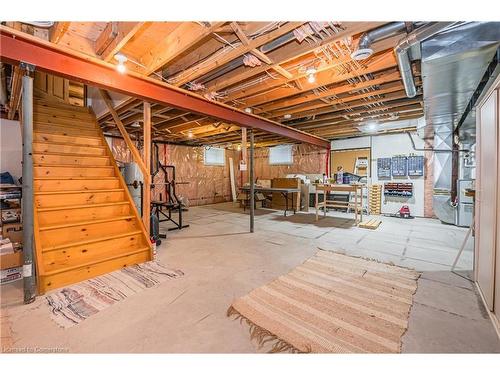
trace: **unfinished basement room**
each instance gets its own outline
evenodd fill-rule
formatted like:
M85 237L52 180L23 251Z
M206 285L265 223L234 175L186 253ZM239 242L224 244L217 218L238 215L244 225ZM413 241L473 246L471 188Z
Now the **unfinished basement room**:
M300 353L330 353L332 361L344 354L419 354L469 353L484 354L498 365L500 348L500 21L464 20L469 14L420 22L421 13L394 16L336 13L325 4L314 17L282 14L235 13L233 17L217 16L217 9L207 9L207 22L199 9L186 9L172 20L162 21L151 6L143 21L132 21L135 13L85 13L85 20L60 21L41 5L42 13L0 22L1 191L0 268L2 362L16 353L76 354L179 353L257 354L256 358L305 358ZM484 9L483 17L499 17Z

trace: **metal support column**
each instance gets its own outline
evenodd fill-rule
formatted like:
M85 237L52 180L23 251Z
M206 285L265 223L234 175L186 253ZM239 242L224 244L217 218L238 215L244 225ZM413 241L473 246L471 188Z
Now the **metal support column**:
M36 294L36 282L34 260L34 219L33 190L33 164L32 153L33 131L33 79L31 75L34 70L34 66L29 64L22 63L21 68L25 71L22 80L22 116L23 138L22 190L22 213L23 235L23 255L24 259L23 266L24 302L26 304L34 302Z
M252 129L249 129L250 136L249 163L249 169L250 191L250 232L253 233L254 231L254 215L255 203L254 180L254 133Z

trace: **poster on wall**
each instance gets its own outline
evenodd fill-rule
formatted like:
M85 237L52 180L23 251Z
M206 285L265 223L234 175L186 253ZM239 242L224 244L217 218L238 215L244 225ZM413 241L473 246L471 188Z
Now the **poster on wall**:
M379 179L390 179L391 177L391 158L378 158L377 161L377 175Z

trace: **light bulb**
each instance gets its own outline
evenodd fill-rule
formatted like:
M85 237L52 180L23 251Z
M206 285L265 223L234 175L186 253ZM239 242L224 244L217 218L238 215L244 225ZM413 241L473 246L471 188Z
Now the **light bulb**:
M315 75L312 73L308 75L307 79L309 83L314 83L316 79Z
M241 145L237 145L237 150L240 151L241 151Z
M118 53L114 55L114 58L117 62L118 60L118 65L116 67L117 71L122 74L126 72L126 68L124 64L124 63L128 60L126 56L121 53Z
M377 130L377 123L375 122L370 122L369 124L368 122L367 128L368 130L373 131Z
M188 137L191 138L193 138L193 134L192 131L189 131L188 133Z
M117 65L116 68L119 73L124 74L126 72L126 68L124 64L121 63Z

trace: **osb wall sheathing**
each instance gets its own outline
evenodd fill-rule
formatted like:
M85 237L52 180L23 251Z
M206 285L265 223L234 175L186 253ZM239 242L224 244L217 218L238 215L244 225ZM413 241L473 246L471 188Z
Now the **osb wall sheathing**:
M204 166L204 152L202 147L192 147L173 145L159 144L159 158L163 164L176 165L176 179L178 183L176 192L179 198L184 198L190 206L204 205L228 201L232 201L229 168L229 158L233 159L237 189L246 181L238 169L241 152L234 150L226 150L226 166ZM269 165L268 157L269 153L269 148L259 148L255 150L255 176L260 179L269 179L283 177L289 174L319 174L325 172L326 162L326 150L308 145L302 144L293 146L293 165ZM120 139L112 139L112 150L116 160L123 162L132 162L132 157L124 141ZM152 200L158 200L161 191L163 200L165 196L163 185L156 185L152 195ZM163 173L161 172L156 175L152 183L162 183L164 179Z

